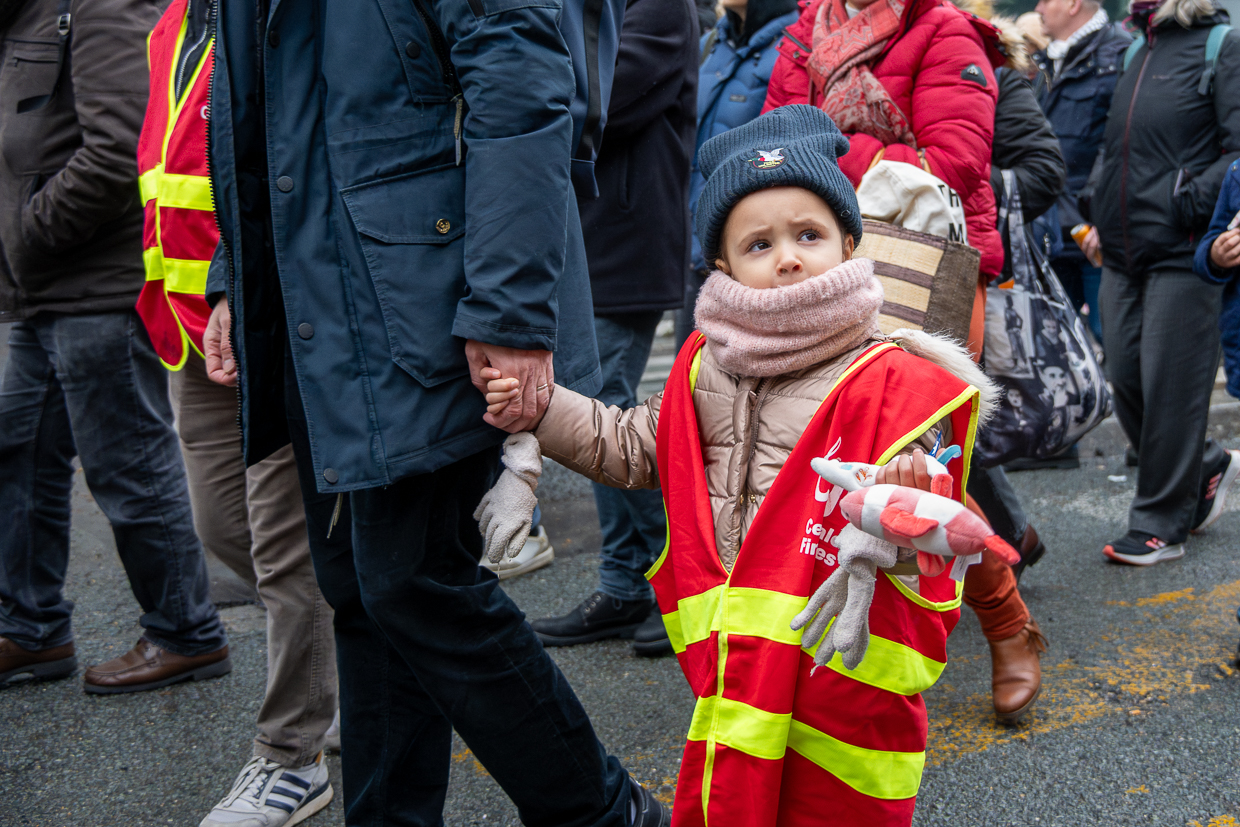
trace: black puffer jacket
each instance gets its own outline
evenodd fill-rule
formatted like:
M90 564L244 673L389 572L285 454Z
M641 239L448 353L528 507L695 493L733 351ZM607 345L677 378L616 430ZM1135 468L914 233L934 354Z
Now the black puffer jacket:
M996 111L991 167L991 183L997 201L1001 201L1003 192L1002 170L1011 169L1016 175L1025 221L1030 223L1053 205L1065 186L1066 168L1057 137L1037 101L1029 81L1019 73L1009 68L1002 68L997 71L999 95Z
M1195 245L1207 228L1227 167L1240 156L1240 31L1232 30L1223 42L1217 61L1212 93L1199 95L1198 88L1205 65L1205 46L1212 26L1229 21L1226 12L1219 11L1184 28L1172 19L1147 32L1148 45L1139 51L1117 82L1107 123L1101 174L1089 198L1089 212L1101 236L1105 266L1131 274L1162 268L1191 269ZM1146 20L1134 20L1144 29Z
M622 312L672 309L683 305L684 275L688 267L690 234L688 200L689 176L696 132L699 44L697 10L692 0L629 0L626 8L607 123L595 170L600 197L579 203L595 312Z
M71 32L63 63L59 62L58 0L29 0L4 32L0 55L0 322L23 318L43 310L73 313L90 313L132 308L145 279L142 258L143 213L137 182L136 146L149 92L145 41L166 3L155 0L74 0L70 7ZM44 106L34 105L38 98L50 95Z

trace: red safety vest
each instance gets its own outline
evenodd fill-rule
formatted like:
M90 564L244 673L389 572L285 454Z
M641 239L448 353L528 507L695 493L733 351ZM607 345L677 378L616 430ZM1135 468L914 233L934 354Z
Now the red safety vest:
M204 298L209 263L219 239L207 166L207 126L210 77L213 64L213 40L195 68L180 100L176 101L173 77L185 39L187 0L173 0L148 38L148 60L150 71L150 97L138 145L138 167L141 196L145 207L144 252L146 282L136 304L157 354L168 368L178 371L185 363L190 347L202 354L203 336L211 310Z
M850 672L838 656L812 676L813 650L804 648L789 623L837 565L832 539L846 526L837 506L843 491L822 481L810 468L811 458L827 455L850 461L884 462L937 421L948 416L964 456L948 463L957 485L953 493L962 499L980 402L978 390L946 372L887 343L868 349L853 363L829 393L776 478L742 544L730 574L719 560L692 395L704 337L697 335L681 350L664 391L657 433L658 468L669 521L668 546L647 575L656 592L668 634L697 700L680 771L673 814L673 827L776 827L819 825L873 827L910 824L924 763L928 719L920 693L936 681L946 662L945 640L959 618L960 586L947 575L899 578L879 572L870 617L871 640L864 661Z

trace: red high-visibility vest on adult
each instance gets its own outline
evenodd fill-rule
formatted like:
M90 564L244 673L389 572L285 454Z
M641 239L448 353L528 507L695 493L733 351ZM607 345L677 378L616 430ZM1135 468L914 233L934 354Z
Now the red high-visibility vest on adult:
M213 61L213 42L209 44L200 60L184 70L192 73L179 100L176 96L174 77L185 42L187 0L174 0L151 33L148 43L150 74L150 98L138 145L138 165L141 194L145 209L144 260L147 280L136 304L157 354L167 367L176 371L183 366L191 347L201 354L203 337L211 310L204 298L208 267L219 239L207 166L207 127L209 87Z
M852 364L822 404L776 478L742 544L731 573L720 564L692 392L701 334L682 349L664 390L657 434L659 477L670 516L668 547L649 573L671 641L697 700L680 771L673 818L674 826L796 827L821 824L887 827L910 824L924 763L928 719L920 693L936 681L946 662L945 640L959 618L960 588L946 573L935 577L879 575L870 612L871 637L865 660L853 671L843 666L839 655L814 675L813 650L804 648L789 623L838 564L832 539L847 524L837 506L842 491L823 482L810 467L812 457L828 455L851 461L884 462L945 416L965 456L950 461L955 497L961 498L980 400L975 388L888 343L869 349Z

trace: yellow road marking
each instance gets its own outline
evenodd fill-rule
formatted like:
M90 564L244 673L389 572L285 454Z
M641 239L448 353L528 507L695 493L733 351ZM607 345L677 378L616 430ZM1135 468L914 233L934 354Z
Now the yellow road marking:
M928 697L929 727L927 766L938 766L959 756L1098 719L1109 714L1143 714L1137 705L1168 701L1173 696L1190 694L1209 689L1213 679L1228 677L1235 671L1227 663L1235 654L1237 631L1234 618L1240 599L1240 580L1198 595L1190 588L1118 605L1146 608L1143 619L1131 623L1124 635L1102 635L1089 650L1089 659L1098 665L1083 665L1074 661L1043 659L1043 688L1036 708L1018 728L1006 728L995 722L989 693L977 693L964 700L946 695Z

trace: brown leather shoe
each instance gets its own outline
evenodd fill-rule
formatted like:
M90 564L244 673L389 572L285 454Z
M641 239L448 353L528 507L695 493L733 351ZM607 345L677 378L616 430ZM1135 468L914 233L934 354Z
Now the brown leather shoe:
M0 690L20 683L63 678L71 675L76 671L77 663L74 643L70 643L40 651L29 651L7 638L0 637Z
M992 661L992 687L993 703L998 720L1005 724L1015 724L1032 708L1040 692L1041 684L1040 656L1047 649L1047 642L1036 622L1031 618L1022 630L1009 638L989 643Z
M183 681L200 680L221 676L232 671L227 644L219 650L198 656L190 657L178 655L142 638L129 652L106 663L88 668L85 674L84 689L89 694L116 694L152 690Z
M1046 547L1041 541L1037 532L1032 525L1027 525L1018 550L1020 557L1020 561L1011 567L1014 575L1018 583L1025 568L1036 564L1046 552Z

